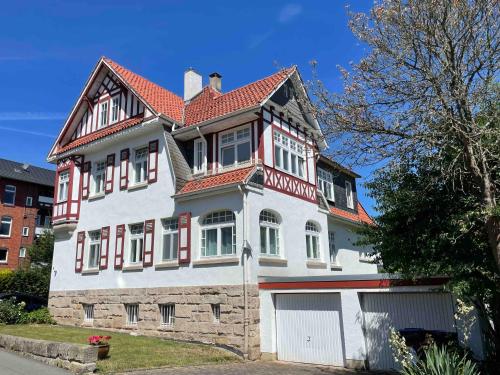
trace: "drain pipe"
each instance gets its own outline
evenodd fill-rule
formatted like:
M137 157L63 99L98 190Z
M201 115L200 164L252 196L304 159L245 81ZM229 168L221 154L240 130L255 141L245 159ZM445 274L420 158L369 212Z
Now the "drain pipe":
M242 214L243 220L242 231L243 235L242 242L242 260L243 282L243 291L244 313L243 321L244 329L244 342L243 353L244 359L248 359L249 355L249 331L248 296L248 290L247 286L248 282L248 261L250 249L250 246L248 246L247 237L247 227L246 229L247 221L247 193L239 184L238 188L243 198Z

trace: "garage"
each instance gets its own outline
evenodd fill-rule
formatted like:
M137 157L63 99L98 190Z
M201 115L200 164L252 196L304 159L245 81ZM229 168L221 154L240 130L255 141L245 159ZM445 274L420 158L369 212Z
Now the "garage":
M448 332L456 332L454 317L454 303L451 295L446 293L362 293L361 296L364 324L363 328L365 336L368 358L370 369L388 369L396 367L389 342L389 334L391 326L398 330L408 328L419 328L427 330L436 330Z
M308 294L276 294L276 322L277 344L277 356L279 360L295 362L342 366L344 365L341 318L341 302L340 293L312 293Z

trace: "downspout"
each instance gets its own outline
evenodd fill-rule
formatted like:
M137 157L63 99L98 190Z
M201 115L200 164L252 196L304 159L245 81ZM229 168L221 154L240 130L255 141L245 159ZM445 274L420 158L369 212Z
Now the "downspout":
M243 219L242 232L242 260L243 282L244 315L243 319L244 331L244 336L243 355L245 359L248 359L249 353L249 327L248 304L248 290L247 286L248 282L248 257L250 249L248 245L247 238L247 227L246 229L247 221L247 193L239 184L238 188L243 198L242 215Z

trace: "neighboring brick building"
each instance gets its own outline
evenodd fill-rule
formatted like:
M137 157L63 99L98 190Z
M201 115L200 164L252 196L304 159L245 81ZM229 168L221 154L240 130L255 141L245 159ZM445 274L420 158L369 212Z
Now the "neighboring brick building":
M0 269L10 268L14 269L27 264L27 248L31 246L36 237L46 229L51 229L51 216L53 201L55 171L3 159L0 159Z

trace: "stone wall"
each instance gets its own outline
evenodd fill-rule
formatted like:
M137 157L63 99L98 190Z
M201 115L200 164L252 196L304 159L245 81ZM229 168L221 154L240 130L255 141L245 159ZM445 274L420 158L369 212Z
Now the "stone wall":
M65 291L51 291L49 297L49 309L54 319L60 324L76 326L88 326L123 331L134 331L140 334L158 336L179 340L196 341L230 347L241 354L244 350L244 311L243 286L206 286L184 287L140 288L106 289ZM249 347L249 359L257 359L260 355L259 314L259 298L257 285L248 285ZM175 323L170 327L162 327L159 304L175 304ZM134 326L127 326L125 304L139 304L138 324ZM94 319L92 324L84 322L83 304L94 304ZM214 323L211 304L220 304L220 323Z

